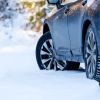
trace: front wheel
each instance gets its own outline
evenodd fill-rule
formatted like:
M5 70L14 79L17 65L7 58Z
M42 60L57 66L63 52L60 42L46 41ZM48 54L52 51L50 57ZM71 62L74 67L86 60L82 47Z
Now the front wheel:
M53 46L53 44L51 36L49 32L48 32L44 34L39 40L36 47L36 56L37 62L39 66L39 67L42 71L44 69L48 70L52 69L59 70L64 70L67 64L67 62L65 61L58 60L55 58L55 54Z

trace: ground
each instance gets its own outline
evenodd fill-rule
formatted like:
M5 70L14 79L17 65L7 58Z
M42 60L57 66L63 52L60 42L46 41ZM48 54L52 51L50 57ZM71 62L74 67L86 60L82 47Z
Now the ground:
M5 41L1 40L0 45L0 100L96 100L100 100L100 88L97 82L93 80L90 80L86 78L85 72L79 71L49 71L43 70L45 71L40 71L36 62L35 55L35 48L37 41L39 37L38 34L36 37L35 35L32 37L16 37L17 38L12 37L12 39L6 38Z

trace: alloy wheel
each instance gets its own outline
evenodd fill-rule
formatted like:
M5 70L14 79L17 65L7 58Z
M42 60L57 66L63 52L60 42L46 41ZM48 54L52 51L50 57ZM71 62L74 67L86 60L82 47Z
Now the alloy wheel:
M49 40L46 40L43 44L41 48L40 55L41 61L45 69L49 70L50 69L60 70L64 70L64 68L65 68L67 63L65 62L67 61L61 61L56 59L54 50L53 46L52 39L47 39Z
M97 59L97 49L96 40L94 32L92 28L91 27L88 31L88 35L86 41L85 54L86 70L87 72L87 77L91 79L94 77L96 71Z

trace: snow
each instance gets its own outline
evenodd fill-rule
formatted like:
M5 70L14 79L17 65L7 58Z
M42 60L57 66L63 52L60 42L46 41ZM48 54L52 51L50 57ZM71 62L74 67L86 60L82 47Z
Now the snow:
M100 88L97 82L93 80L90 80L86 78L85 72L80 71L49 71L43 70L45 71L40 71L36 62L35 55L35 48L37 41L39 37L37 34L37 36L24 38L20 37L21 36L13 37L11 41L9 38L6 38L6 41L2 41L0 44L0 100L96 100L100 100ZM17 30L17 32L20 32L20 30ZM20 39L22 39L22 42L20 42ZM14 37L14 42L13 40Z
M86 78L85 72L81 71L82 70L74 71L48 71L44 70L40 71L35 58L35 47L40 35L28 30L26 31L22 29L21 28L24 22L20 23L20 20L23 18L19 15L17 20L13 20L13 28L11 23L9 23L9 20L6 20L5 27L4 24L0 23L0 100L96 100L100 100L100 88L98 84L95 80L90 80ZM7 26L11 25L10 26L10 27Z

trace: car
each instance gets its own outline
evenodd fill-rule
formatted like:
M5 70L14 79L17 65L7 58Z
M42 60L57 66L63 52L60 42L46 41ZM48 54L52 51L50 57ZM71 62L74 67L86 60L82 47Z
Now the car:
M100 81L100 0L55 0L47 0L49 4L51 4L57 7L57 11L51 16L47 19L45 19L43 26L43 34L39 40L36 47L36 57L38 65L41 70L62 70L60 71L67 70L78 70L80 65L80 63L85 63L85 69L87 78L92 79L96 79L94 80Z

